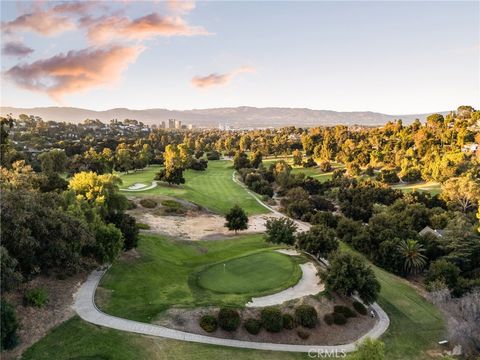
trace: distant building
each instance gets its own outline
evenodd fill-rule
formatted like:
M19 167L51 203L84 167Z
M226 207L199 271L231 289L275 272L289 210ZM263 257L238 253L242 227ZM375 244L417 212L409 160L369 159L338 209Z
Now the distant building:
M173 119L168 119L168 129L174 129L175 127L175 121L177 120Z
M188 127L186 127L190 130L191 130L195 129L195 125L193 124L188 124Z
M433 229L428 226L425 226L419 233L420 236L424 236L427 234L431 234L438 238L443 237L444 233L444 231L440 229Z
M179 120L174 120L174 123L175 129L181 129L182 127L182 122Z

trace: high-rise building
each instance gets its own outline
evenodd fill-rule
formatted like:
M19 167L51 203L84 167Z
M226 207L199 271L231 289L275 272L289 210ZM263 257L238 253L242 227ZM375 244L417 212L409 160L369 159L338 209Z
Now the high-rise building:
M175 127L175 120L173 119L168 119L168 129L174 129Z
M182 127L182 122L179 120L174 120L175 129L181 129Z

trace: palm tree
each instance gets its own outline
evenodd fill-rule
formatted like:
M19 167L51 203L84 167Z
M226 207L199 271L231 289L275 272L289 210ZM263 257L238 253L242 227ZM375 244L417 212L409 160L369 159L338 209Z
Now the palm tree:
M427 257L423 255L424 249L420 243L415 240L409 239L407 240L402 240L397 247L400 253L404 258L404 265L406 273L415 273L420 270L425 266Z

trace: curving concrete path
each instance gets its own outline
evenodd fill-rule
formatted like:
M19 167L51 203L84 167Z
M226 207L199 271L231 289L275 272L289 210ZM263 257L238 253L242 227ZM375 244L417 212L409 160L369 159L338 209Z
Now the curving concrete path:
M326 346L282 344L245 341L219 338L180 331L161 326L124 319L106 314L97 308L94 300L96 289L100 281L106 270L98 270L92 272L84 284L82 285L74 296L74 301L73 308L82 319L88 322L98 325L123 331L178 340L223 346L261 350L296 352L300 352L312 354L339 352L351 352L355 350L355 342L341 345ZM377 322L374 327L356 341L361 341L367 337L374 338L378 338L385 333L389 326L390 321L388 316L378 304L376 302L369 308L376 313ZM284 217L285 215L265 204L260 200L255 195L236 179L234 171L232 180L241 186L260 204L272 212ZM308 230L308 225L299 221L294 220L302 231Z
M84 284L82 285L74 296L74 303L73 308L82 319L88 322L101 326L123 331L178 340L232 347L262 350L296 352L304 352L314 354L321 352L351 352L355 350L355 342L341 345L327 346L305 345L281 344L245 341L219 338L197 334L189 333L160 326L121 318L109 315L104 313L95 306L94 298L96 289L100 281L106 270L98 270L92 272ZM372 329L356 341L360 341L367 337L374 338L380 337L387 329L389 325L389 321L388 317L382 309L375 303L372 307L376 313L378 320L376 324Z
M132 188L120 189L120 191L131 192L139 192L149 190L154 188L158 186L158 184L156 181L152 181L151 185L143 187L137 188ZM134 185L136 185L135 183Z

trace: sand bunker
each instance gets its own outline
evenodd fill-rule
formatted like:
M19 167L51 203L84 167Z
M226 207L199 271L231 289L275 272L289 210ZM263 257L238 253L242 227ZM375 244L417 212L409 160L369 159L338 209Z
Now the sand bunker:
M154 188L158 185L156 181L152 181L151 185L147 186L146 184L140 183L136 183L130 186L126 189L119 189L122 191L137 192L149 190Z

